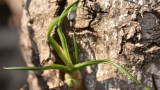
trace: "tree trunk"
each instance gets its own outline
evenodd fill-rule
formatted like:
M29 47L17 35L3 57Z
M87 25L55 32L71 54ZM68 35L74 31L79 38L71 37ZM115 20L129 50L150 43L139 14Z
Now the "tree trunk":
M159 22L160 16L159 4L158 0L151 1L147 0L80 0L78 6L83 6L83 8L69 14L65 19L62 27L67 39L70 52L71 56L74 56L74 49L73 45L72 36L74 28L76 28L76 36L77 40L80 50L80 62L92 60L106 59L111 60L119 64L126 69L144 85L152 90L160 90L160 55L159 57L160 51L160 20ZM75 0L27 0L24 4L24 8L23 13L21 31L20 30L21 38L21 47L23 55L26 61L27 66L36 66L36 67L49 65L55 63L59 64L63 64L62 62L52 47L48 42L46 37L47 31L49 25L55 17L61 14L65 7ZM83 78L83 83L86 90L142 90L142 88L133 81L119 70L109 65L105 64L96 65L85 67L80 70L82 74ZM63 90L70 89L64 82L64 72L57 70L48 70L44 71L28 71L28 83L27 87L23 87L23 89L27 88L30 90ZM53 31L53 36L59 44L61 44L55 28Z

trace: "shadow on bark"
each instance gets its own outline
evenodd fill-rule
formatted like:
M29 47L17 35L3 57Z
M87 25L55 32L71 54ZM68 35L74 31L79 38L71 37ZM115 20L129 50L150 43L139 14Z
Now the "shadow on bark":
M32 53L31 62L37 67L42 67L40 64L39 53L38 52L38 48L36 42L34 40L35 34L34 36L34 31L32 27L28 26L29 37L31 41ZM38 82L42 89L43 90L49 90L49 88L43 77L44 76L41 76L43 72L44 71L34 71L34 73L38 79Z

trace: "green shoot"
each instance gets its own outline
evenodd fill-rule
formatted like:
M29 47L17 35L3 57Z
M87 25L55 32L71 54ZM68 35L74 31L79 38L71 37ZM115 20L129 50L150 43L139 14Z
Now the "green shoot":
M72 63L68 49L68 47L66 39L62 31L62 26L61 28L62 24L63 21L64 17L63 15L62 17L63 14L68 13L71 7L75 5L75 4L79 2L79 0L77 0L71 4L63 11L61 17L60 15L61 19L58 23L58 27L57 31L59 35L62 45L65 55L67 59L70 63ZM75 9L76 9L76 8L75 7ZM73 10L73 9L72 8L72 10Z
M78 64L79 62L79 51L78 46L76 41L75 32L77 30L74 30L73 37L74 46L75 52L75 63Z
M68 61L64 55L61 49L56 41L51 37L50 36L51 31L53 27L58 21L60 17L55 18L54 20L50 25L48 31L47 38L50 43L54 48L55 50L58 54L64 63L68 66L70 70L72 70L74 66L73 65L73 64Z
M58 54L62 60L65 64L66 65L61 65L55 64L43 67L4 67L4 69L21 70L42 70L55 69L59 69L66 72L65 75L65 81L69 87L70 85L70 87L75 90L79 90L79 89L83 90L82 80L82 76L79 70L80 68L85 67L90 65L94 65L101 64L101 63L108 64L115 67L124 73L139 85L145 89L146 90L150 90L143 85L136 79L126 70L122 67L114 62L109 60L100 60L88 61L80 63L79 62L79 51L78 46L76 41L75 32L75 30L73 34L73 38L75 53L75 66L72 62L69 52L66 39L62 31L62 23L65 16L71 11L78 9L78 7L71 8L80 1L78 0L77 0L71 4L62 12L61 16L57 17L53 20L49 26L47 35L47 39L54 48L55 50ZM57 31L60 38L62 45L62 49L58 44L50 35L53 28L58 22L58 26Z
M68 55L69 55L67 43L65 43L66 40L64 35L61 29L60 31L59 29L60 33L59 31L59 36L62 40L61 39L62 47L64 44L64 49L63 47L64 52L63 54L63 52L56 41L50 36L51 32L53 28L56 24L57 22L63 20L61 19L65 19L63 18L68 14L69 10L65 12L59 17L56 17L53 21L49 26L47 36L47 38L50 43L54 48L55 50L58 54L64 63L68 66L70 70L72 70L74 66L73 65L72 61L69 59L67 59L67 57L64 53L67 53L68 51ZM75 8L70 11L73 11L77 9L78 7ZM69 57L70 59L70 56Z

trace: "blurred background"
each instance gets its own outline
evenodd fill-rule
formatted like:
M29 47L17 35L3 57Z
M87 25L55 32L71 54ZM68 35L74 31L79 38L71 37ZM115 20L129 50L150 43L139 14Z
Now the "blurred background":
M21 87L23 87L23 85L27 83L27 71L6 70L3 69L3 67L20 66L25 66L25 63L22 56L20 52L19 43L19 32L21 23L22 9L22 0L0 0L0 90L20 90Z

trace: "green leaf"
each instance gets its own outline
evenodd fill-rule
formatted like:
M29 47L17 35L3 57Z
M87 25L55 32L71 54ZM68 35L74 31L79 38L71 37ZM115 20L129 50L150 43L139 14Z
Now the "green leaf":
M73 65L71 61L69 62L65 56L63 52L56 41L50 36L51 32L53 28L59 20L63 19L68 13L70 11L67 11L60 16L62 17L57 17L53 20L49 26L47 36L47 38L50 43L54 48L64 63L68 66L70 70L72 70L74 66ZM71 10L75 10L78 8L75 8ZM61 35L61 37L62 37L62 36Z
M78 64L79 62L79 51L78 46L76 41L75 32L77 30L74 30L73 37L74 46L75 52L75 63Z
M58 33L61 41L64 52L65 56L68 61L69 62L73 64L70 57L67 43L66 39L61 29L61 27L58 27L57 30Z
M54 69L58 69L62 70L66 72L70 72L70 71L67 66L55 64L54 64L52 65L51 65L43 67L4 67L4 69L18 70L43 70Z
M73 65L72 63L68 62L66 58L58 44L50 35L51 32L53 27L54 27L54 26L58 21L58 20L62 19L60 17L56 17L50 25L48 29L47 38L50 43L54 48L55 50L58 54L64 63L68 66L70 70L72 70L74 66Z
M47 36L48 42L51 37L50 35L53 28L59 20L60 19L58 15L51 23L48 28Z
M69 11L71 7L78 3L79 1L80 0L76 0L76 1L70 4L62 13L63 14ZM72 9L75 10L75 9L76 8Z
M63 15L69 12L69 10L71 7L79 2L79 0L77 0L71 4L62 12L61 17L60 15L61 20L59 20L58 25L57 31L61 41L62 45L65 55L66 59L67 57L68 62L72 63L73 64L71 59L70 56L67 43L65 36L62 31L62 24L63 20L66 15ZM72 11L77 9L77 8L77 7L71 10Z
M147 88L143 85L136 79L126 70L122 67L114 62L109 60L97 60L95 61L88 61L74 65L75 68L72 70L76 70L81 68L84 67L91 65L94 65L102 63L107 64L108 64L115 67L126 74L127 75L134 81L146 90L151 90Z
M51 43L50 41L51 44L54 48L64 63L68 66L70 70L72 70L74 66L73 65L72 63L68 62L68 61L64 55L58 44L54 39L50 38Z

